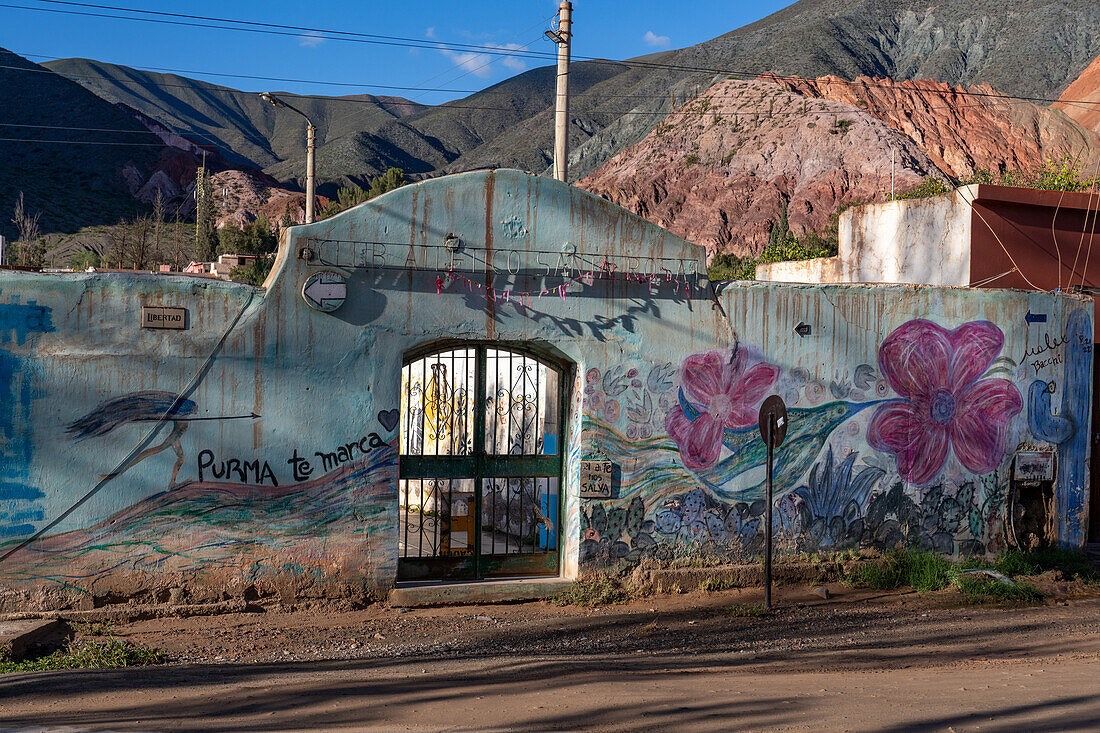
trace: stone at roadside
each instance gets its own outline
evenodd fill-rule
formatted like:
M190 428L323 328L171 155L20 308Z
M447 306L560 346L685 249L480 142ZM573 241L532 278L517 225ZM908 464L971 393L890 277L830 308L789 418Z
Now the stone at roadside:
M819 585L812 588L811 591L813 594L825 599L831 598L831 594L827 587L823 585Z

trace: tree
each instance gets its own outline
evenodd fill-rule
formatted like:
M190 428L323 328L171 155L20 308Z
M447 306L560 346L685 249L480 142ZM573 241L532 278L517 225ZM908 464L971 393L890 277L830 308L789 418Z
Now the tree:
M261 217L256 220L239 227L228 224L219 230L219 252L224 254L229 253L257 255L264 255L272 253L277 249L278 239L266 217Z
M104 251L103 256L107 267L122 268L129 244L129 235L128 228L124 219L120 219L117 224L106 228L105 233L107 240L107 246Z
M153 224L148 216L135 216L129 225L131 232L130 241L132 246L127 255L133 269L138 270L146 269L149 263L149 255L150 237L154 228Z
M234 267L230 270L230 279L234 281L247 283L258 287L262 286L272 268L275 257L272 255L258 257L251 267L238 266Z
M15 225L19 234L19 238L16 251L20 259L20 265L24 267L43 267L45 259L45 246L40 241L40 229L39 220L42 212L35 212L32 216L25 207L24 194L21 190L14 209L12 221Z
M377 196L408 184L402 169L390 167L382 176L374 177L366 191L358 186L343 187L338 190L336 200L331 202L321 213L321 218L328 218Z
M161 238L162 228L165 217L165 200L162 192L158 187L153 203L154 246L153 258L159 262L163 257L163 252Z
M401 187L407 184L404 174L402 169L391 167L382 176L374 178L367 193L369 199L387 192Z
M101 263L100 256L93 251L87 250L75 254L71 259L69 263L71 268L75 271L82 271L86 270L90 267L99 267Z

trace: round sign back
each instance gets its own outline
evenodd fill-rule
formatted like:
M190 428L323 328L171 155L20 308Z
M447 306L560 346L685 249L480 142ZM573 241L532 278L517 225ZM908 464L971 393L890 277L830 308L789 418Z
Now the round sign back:
M759 426L762 439L768 443L769 422L774 415L774 431L772 435L772 447L778 447L784 441L788 426L788 418L785 404L779 395L771 395L765 399L761 406L759 416Z
M328 271L322 271L311 275L306 281L303 287L302 294L305 301L310 307L323 312L333 312L343 305L346 298L347 290L345 277L340 273Z

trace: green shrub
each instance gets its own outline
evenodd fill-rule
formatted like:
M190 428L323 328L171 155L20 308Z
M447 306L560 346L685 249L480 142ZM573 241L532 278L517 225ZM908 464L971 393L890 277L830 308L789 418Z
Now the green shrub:
M903 200L929 197L939 195L946 193L950 190L945 182L942 179L931 177L923 179L922 183L906 192L894 196L894 200Z
M884 590L909 587L919 591L931 591L940 590L948 586L956 576L955 565L937 553L912 550L893 550L886 553L879 559L858 565L853 571L843 578L844 582L852 586Z
M590 607L626 603L639 595L629 591L617 580L605 574L600 573L586 576L574 581L564 590L550 599L551 603L561 606L573 605Z
M686 156L685 161L685 166L690 166L695 165L699 163L699 158L697 154L693 153Z
M1050 570L1060 570L1068 576L1084 580L1094 579L1097 574L1092 564L1086 556L1077 552L1056 548L1029 551L1022 551L1018 549L1011 549L998 556L992 564L993 568L1011 577L1022 575L1034 575Z
M84 668L92 669L122 667L145 666L164 663L167 659L163 651L135 645L112 637L104 640L74 642L65 649L57 651L45 656L18 662L0 661L0 673L39 671Z
M1010 585L987 577L964 575L956 579L955 585L968 603L989 603L1022 604L1037 603L1043 600L1043 595L1035 588L1029 584L1017 583Z
M728 611L731 616L738 617L758 617L766 615L768 612L762 604L753 604L739 603L729 607Z

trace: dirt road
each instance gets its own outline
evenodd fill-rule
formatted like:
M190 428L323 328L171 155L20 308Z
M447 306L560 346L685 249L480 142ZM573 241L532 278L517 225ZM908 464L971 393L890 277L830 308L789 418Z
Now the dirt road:
M848 594L828 602L795 593L782 598L787 607L768 617L736 617L727 612L732 603L753 601L751 594L733 592L653 597L629 605L595 609L559 608L543 603L491 607L407 610L378 607L348 612L298 611L134 623L117 630L120 636L166 648L178 663L155 668L7 675L0 678L0 730L41 730L63 725L78 730L303 730L330 729L413 730L653 730L1052 731L1100 729L1100 597L1080 598L1037 607L1011 609L963 606L944 596Z

